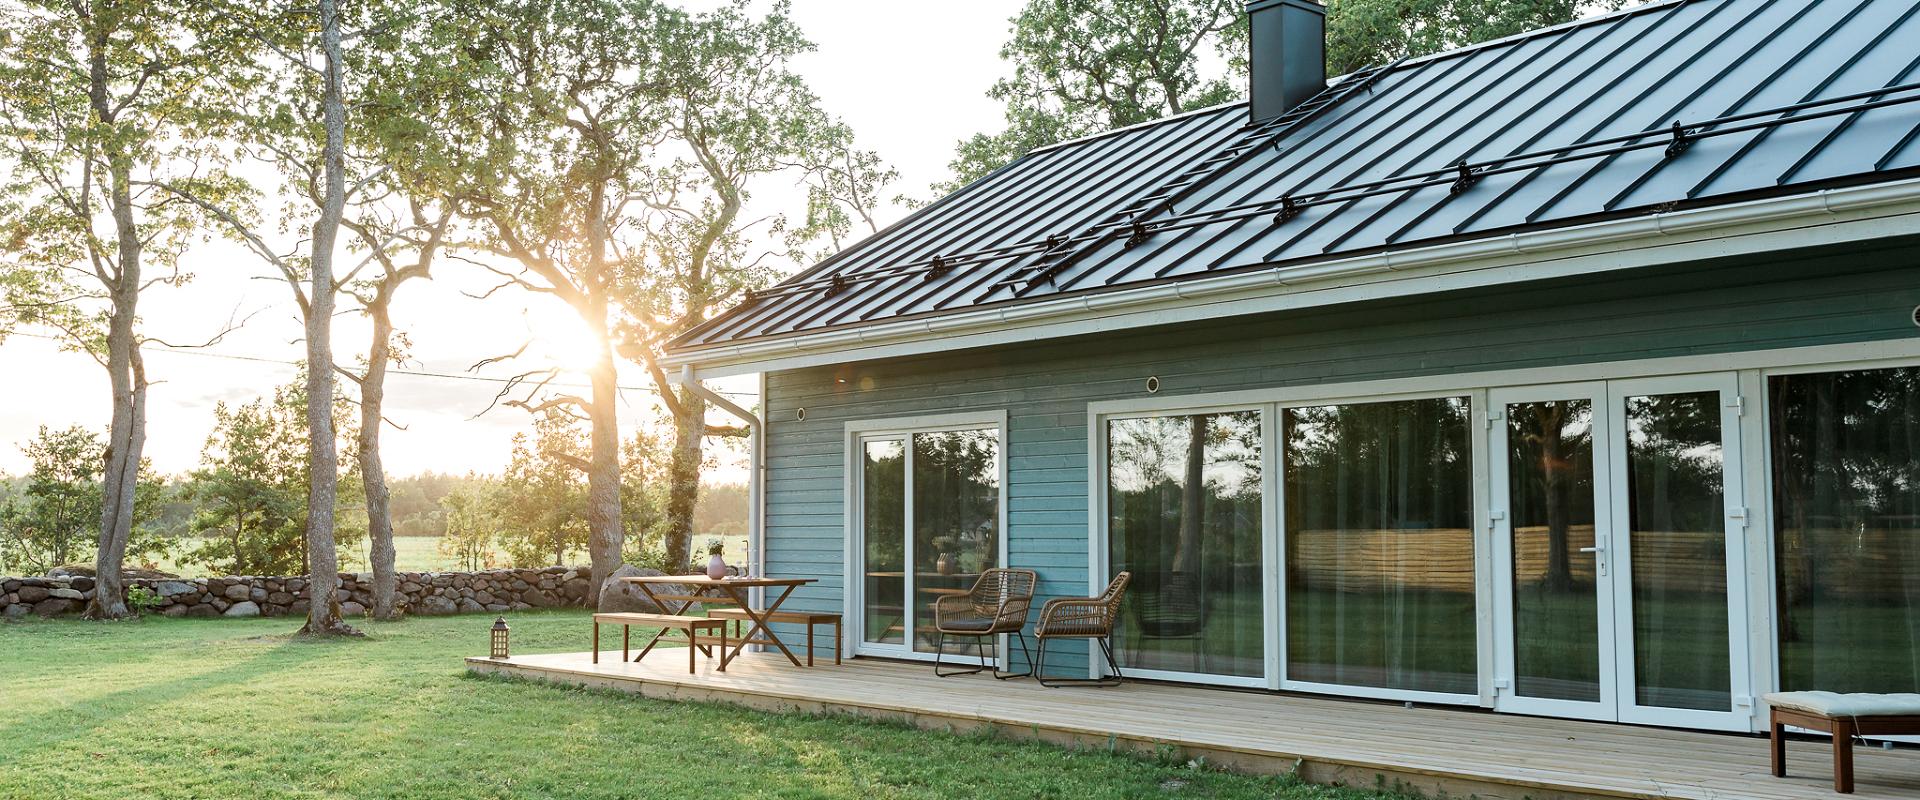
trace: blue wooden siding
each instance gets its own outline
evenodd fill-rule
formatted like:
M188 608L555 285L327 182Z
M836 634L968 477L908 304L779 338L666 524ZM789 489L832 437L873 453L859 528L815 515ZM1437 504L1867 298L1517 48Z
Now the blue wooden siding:
M1087 403L1142 396L1145 377L1159 376L1163 395L1626 360L1920 336L1908 314L1920 301L1920 244L1904 242L1647 270L1054 342L769 374L767 568L770 574L818 578L790 601L793 608L841 611L844 550L844 428L848 421L1002 409L1008 414L1009 484L1006 489L1010 565L1038 570L1043 598L1083 594L1088 590Z

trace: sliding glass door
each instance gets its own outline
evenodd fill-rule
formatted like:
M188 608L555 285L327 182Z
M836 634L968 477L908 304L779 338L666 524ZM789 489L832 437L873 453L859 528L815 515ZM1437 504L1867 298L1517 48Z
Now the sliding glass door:
M1743 575L1745 514L1738 476L1738 426L1741 403L1732 376L1710 375L1504 390L1490 393L1491 506L1496 584L1496 689L1502 710L1695 727L1746 728L1746 709L1735 700L1746 696Z
M1108 577L1122 571L1132 574L1115 637L1118 661L1125 672L1249 685L1265 685L1265 626L1262 422L1259 410L1111 419L1106 422L1106 493Z
M1000 565L1001 454L999 429L992 426L868 433L858 438L859 491L856 547L861 640L856 645L857 652L903 658L933 653L932 605L942 596L966 593L983 571ZM970 640L949 642L948 651L972 653Z
M1477 689L1473 469L1470 399L1462 395L1386 402L1364 402L1281 408L1284 575L1285 685L1291 688L1350 687L1355 694L1381 696L1472 695Z

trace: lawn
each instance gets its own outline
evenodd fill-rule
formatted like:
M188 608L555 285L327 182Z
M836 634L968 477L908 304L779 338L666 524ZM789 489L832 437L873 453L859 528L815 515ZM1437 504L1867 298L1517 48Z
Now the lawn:
M716 705L683 704L520 681L468 677L460 658L484 651L489 618L461 616L367 625L364 641L318 642L290 637L288 619L145 620L111 625L61 619L0 625L0 798L223 798L228 797L505 798L760 797L793 798L1259 798L1263 800L1360 800L1384 795L1217 772L1205 767L970 735L955 735L841 718L769 714ZM587 629L583 611L513 614L515 652L571 651L584 646Z

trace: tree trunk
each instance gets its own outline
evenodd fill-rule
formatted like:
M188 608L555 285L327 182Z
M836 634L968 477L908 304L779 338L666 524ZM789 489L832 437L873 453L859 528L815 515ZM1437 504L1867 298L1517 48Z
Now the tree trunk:
M675 442L669 466L669 490L666 508L666 540L664 544L668 569L685 569L690 562L690 544L693 533L693 519L700 488L700 468L704 458L703 449L706 427L705 423L706 401L690 391L678 391L679 414L675 418Z
M1171 565L1171 573L1180 574L1193 572L1197 566L1204 513L1204 506L1207 495L1205 488L1205 450L1208 416L1195 414L1189 418L1189 435L1186 457L1179 532L1175 555Z
M367 512L371 567L373 575L373 618L380 620L395 620L396 558L389 502L389 493L380 453L380 433L383 419L384 381L389 359L392 324L383 293L379 302L367 308L373 323L372 343L369 350L367 371L361 382L361 417L358 459L361 467Z
M146 382L135 330L138 294L141 286L142 241L135 221L131 193L131 158L117 136L109 135L103 147L108 163L111 214L116 232L117 263L110 275L111 316L109 322L107 363L112 394L112 418L105 470L103 474L101 520L95 566L95 592L85 614L90 619L118 619L128 616L121 569L133 522L134 499L144 442L144 407ZM111 124L115 115L105 90L110 79L105 50L109 45L102 35L89 41L89 101L96 124Z
M587 607L597 607L601 585L621 566L624 535L622 525L621 476L619 457L620 436L617 424L617 376L610 344L604 332L605 309L603 303L593 315L592 322L601 329L595 339L601 348L591 373L590 435L591 439L588 497L589 551L591 574L586 600Z
M334 510L337 497L337 453L331 416L334 384L330 337L335 295L332 258L343 213L345 197L344 134L345 112L342 91L342 59L340 22L335 0L318 0L325 68L323 102L325 138L324 161L324 197L312 233L310 297L305 323L307 350L307 421L310 440L308 501L306 533L310 607L304 633L319 635L353 634L358 632L341 621L337 596L338 563L334 534Z

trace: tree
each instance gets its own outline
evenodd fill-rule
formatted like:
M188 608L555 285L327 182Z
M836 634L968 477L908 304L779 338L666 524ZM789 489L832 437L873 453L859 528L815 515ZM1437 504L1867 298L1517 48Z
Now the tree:
M146 190L154 180L205 173L211 165L196 121L203 108L205 78L231 65L231 42L214 32L215 15L201 4L171 0L30 0L0 7L0 154L7 166L0 217L0 245L14 262L0 272L5 316L50 326L104 367L109 377L112 413L103 472L96 560L96 592L86 614L95 619L127 617L121 567L133 530L146 421L147 374L140 352L139 299L154 284L181 282L178 259L196 229L196 211Z
M567 554L588 544L590 488L582 486L576 466L590 446L577 426L578 420L560 408L551 408L536 417L534 435L515 434L512 458L502 480L499 523L503 530L498 540L515 568L565 564Z
M406 121L387 84L397 73L393 55L404 47L399 33L417 19L417 8L406 0L354 4L349 17L334 0L319 0L316 6L226 5L227 23L256 44L257 59L223 77L236 101L223 119L223 132L238 143L241 156L268 164L281 174L289 196L278 221L282 230L305 230L305 248L275 249L253 209L262 193L236 181L177 181L164 187L207 210L231 236L273 267L291 289L305 329L307 372L309 477L306 539L313 599L304 631L316 635L357 634L339 619L333 580L318 580L338 572L334 511L338 498L338 451L331 426L336 367L332 351L332 322L339 293L352 292L375 325L364 374L345 373L361 390L364 414L357 449L374 537L376 615L393 615L393 550L379 437L385 372L393 353L390 305L393 294L404 281L425 275L440 246L451 213L443 203L429 209L402 176L418 176L420 170L394 162L402 152L389 132ZM360 264L343 272L334 266L342 246L364 250ZM380 272L355 283L370 264ZM357 44L350 55L344 43L350 38ZM367 114L347 115L349 104ZM340 242L343 228L351 241Z
M500 487L494 482L470 476L470 480L462 484L440 501L445 510L446 530L438 544L439 552L456 560L464 571L475 571L494 567L494 545L503 532L500 522L505 506L501 501Z
M1621 8L1626 0L1332 0L1328 3L1327 56L1329 75L1338 75L1405 57L1417 57L1563 23L1584 15Z
M672 447L672 439L650 426L636 431L623 447L622 464L622 504L623 526L629 535L623 547L623 560L628 563L672 573L686 568L667 561L665 543L668 532L666 508Z
M495 291L512 287L559 301L580 318L593 339L586 396L548 391L548 384L564 370L556 365L537 366L518 375L499 397L538 416L560 408L587 417L591 442L584 457L568 454L559 460L587 474L591 572L588 603L597 603L599 588L620 563L622 546L617 374L609 333L619 272L633 257L629 239L643 165L662 135L662 94L652 81L657 40L673 15L646 0L517 0L460 6L459 13L438 16L412 50L426 79L410 85L402 99L436 126L420 129L409 143L439 165L438 182L462 207L461 247L482 256L470 260L502 279ZM520 357L522 350L484 363Z
M42 425L36 437L21 448L33 466L17 497L8 497L0 509L0 548L7 552L6 566L34 573L73 563L97 539L106 443L95 433L79 426L55 431ZM153 516L161 497L159 484L152 480L150 464L142 463L142 482L136 496L133 537L127 547L131 553L148 554L160 551L166 543L143 526Z
M1006 128L996 134L978 134L959 143L951 168L955 178L933 187L938 194L947 194L1033 149L1057 142L1232 100L1243 93L1246 43L1245 11L1242 0L1030 0L1011 21L1011 37L1000 52L1013 74L996 82L987 95L1005 104ZM1211 55L1224 63L1203 76L1202 61Z
M706 401L688 388L672 389L656 358L664 343L773 277L767 261L784 253L752 252L750 232L760 221L745 214L755 185L781 175L798 177L810 186L808 222L792 230L788 244L823 235L837 243L849 232L855 215L871 228L878 191L891 173L874 154L855 150L850 130L823 110L818 98L791 67L792 59L814 48L789 17L786 2L775 2L764 16L754 17L743 0L737 0L706 14L681 18L662 28L656 83L665 91L666 158L644 170L645 257L622 275L622 353L644 364L676 429L669 469L665 527L665 562L670 565L686 564L707 436L745 437L743 426L708 424ZM832 214L818 211L822 204L841 207ZM784 219L776 219L770 227L787 231Z
M1006 127L997 134L978 134L957 144L952 180L933 186L937 194L948 194L1038 147L1224 102L1243 96L1247 77L1247 28L1240 0L1030 0L1011 23L1011 38L1000 51L1014 74L997 82L987 94L1006 104ZM1327 69L1330 77L1404 57L1415 57L1569 21L1580 15L1620 8L1626 0L1328 0L1327 5Z
M305 420L305 380L277 389L271 398L259 398L234 408L221 403L215 409L215 426L202 453L202 466L191 473L184 492L198 507L188 529L203 539L185 558L231 575L276 575L296 573L311 563L306 502L311 487L310 429ZM338 436L350 442L356 435L347 400L337 397L328 407ZM364 532L351 518L337 529L340 541L352 543ZM359 498L350 496L336 501L346 508L358 504Z
M230 575L266 575L295 573L306 563L303 537L306 466L303 458L299 408L288 403L285 390L271 399L258 399L233 408L221 402L215 409L215 425L202 453L202 466L190 473L185 493L197 506L188 530L201 537L199 545L184 558Z

